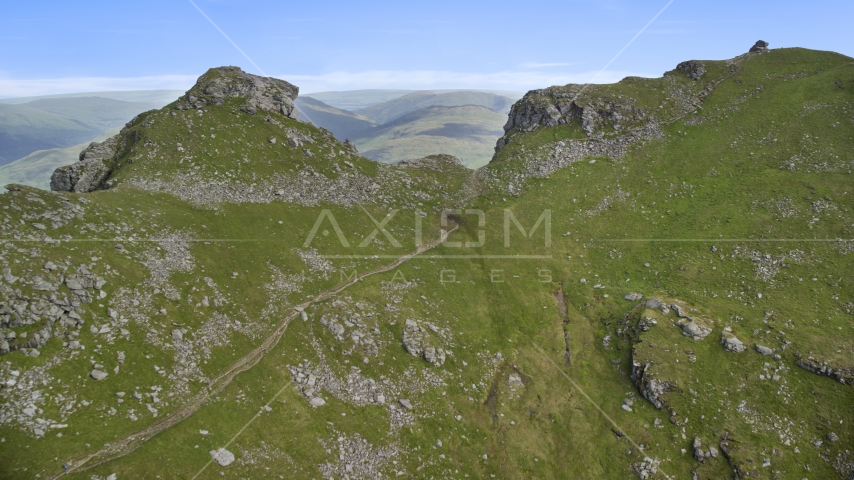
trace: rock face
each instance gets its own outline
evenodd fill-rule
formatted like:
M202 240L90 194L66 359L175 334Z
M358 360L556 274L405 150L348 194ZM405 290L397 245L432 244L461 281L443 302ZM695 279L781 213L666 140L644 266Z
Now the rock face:
M750 49L749 52L758 53L763 53L769 50L768 46L770 46L768 42L762 40L758 40Z
M101 143L92 142L87 148L80 153L79 162L72 165L57 168L52 175L50 185L52 191L66 191L80 193L86 193L106 187L105 183L112 170L112 162L116 154L116 149L119 137L115 136Z
M208 105L222 105L226 99L241 97L245 101L239 108L246 113L255 114L259 111L279 113L295 119L298 114L293 101L298 97L299 88L283 80L249 74L237 67L226 66L211 69L199 78L196 83L179 101L175 108L182 109L201 109Z
M606 125L618 130L625 126L638 124L648 119L646 113L634 106L607 102L588 103L584 105L578 104L572 93L564 91L559 87L550 87L546 89L532 90L511 107L507 122L504 127L505 136L498 140L496 152L502 149L510 140L510 133L514 131L530 132L540 127L551 127L559 125L578 123L589 137L597 136L596 132Z
M631 377L641 394L657 408L661 409L665 407L665 403L661 396L676 389L668 382L656 378L648 371L653 364L649 363L643 364L633 360L633 365Z

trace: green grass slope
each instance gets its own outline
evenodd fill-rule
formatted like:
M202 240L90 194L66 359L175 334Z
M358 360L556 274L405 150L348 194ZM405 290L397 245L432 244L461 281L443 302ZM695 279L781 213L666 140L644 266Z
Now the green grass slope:
M849 478L854 470L852 365L854 291L846 274L852 269L850 174L854 140L853 59L829 52L783 49L718 62L706 60L699 81L676 69L659 79L630 79L608 86L564 86L530 92L510 113L511 125L493 162L473 173L446 156L387 166L356 155L324 131L277 114L245 113L241 97L191 111L183 102L143 115L122 133L113 189L85 194L49 193L19 186L0 198L1 254L9 266L0 279L2 334L10 345L42 341L38 357L14 351L0 357L0 421L4 425L0 477L53 478L71 461L70 477L233 478ZM235 454L228 467L210 462L219 447ZM743 351L728 351L722 343L733 335L743 343ZM460 227L433 249L424 247L456 224ZM57 303L69 306L58 323L49 320ZM98 382L88 374L95 368L109 375Z
M479 106L467 106L445 107L437 106L422 109L402 116L393 121L369 131L367 136L353 139L363 156L380 161L390 163L402 160L420 158L428 155L442 153L455 156L470 168L476 168L489 162L492 156L495 140L503 134L502 127L506 121L506 116Z

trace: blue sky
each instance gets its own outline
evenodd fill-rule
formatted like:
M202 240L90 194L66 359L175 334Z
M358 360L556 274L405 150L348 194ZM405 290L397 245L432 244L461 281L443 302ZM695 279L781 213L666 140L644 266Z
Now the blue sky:
M570 0L554 1L359 1L315 0L307 1L193 0L266 74L295 82L303 92L373 88L474 88L524 91L556 84L589 82L669 1ZM189 88L196 77L212 66L237 65L252 73L261 73L187 0L134 2L114 1L37 1L4 3L0 23L0 97L110 90ZM773 2L676 0L594 80L607 83L629 75L658 76L686 59L727 59L744 52L759 38L770 42L772 48L799 46L854 55L854 36L850 33L854 1L781 1Z

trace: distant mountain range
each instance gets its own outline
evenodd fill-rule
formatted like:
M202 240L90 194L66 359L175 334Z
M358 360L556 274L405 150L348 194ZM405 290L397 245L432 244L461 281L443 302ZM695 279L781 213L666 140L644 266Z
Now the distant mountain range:
M496 140L501 137L507 113L516 99L490 92L463 90L437 92L429 91L409 91L368 90L354 92L348 97L347 92L329 92L300 97L295 101L304 119L329 130L340 140L351 139L366 157L389 163L443 153L457 156L467 167L474 168L487 164L492 156ZM344 109L322 102L321 97L340 105L367 105L354 110ZM384 97L389 100L376 102Z
M47 96L0 99L0 178L4 183L20 183L46 189L50 174L56 167L74 162L81 149L109 131L123 125L140 113L161 107L178 98L184 92L169 90L95 92Z

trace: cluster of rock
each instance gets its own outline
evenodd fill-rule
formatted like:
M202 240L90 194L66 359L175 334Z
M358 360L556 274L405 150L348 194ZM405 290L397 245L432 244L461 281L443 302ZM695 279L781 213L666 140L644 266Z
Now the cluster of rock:
M343 342L349 338L352 342L355 348L361 348L367 356L376 356L379 352L379 345L376 338L381 333L377 327L369 328L358 313L354 312L351 315L342 317L335 313L323 314L320 319L320 324L328 328L336 340ZM348 333L348 328L351 329Z
M642 462L632 464L632 467L639 479L644 480L651 478L658 472L660 461L645 456Z
M10 268L4 268L0 288L0 327L11 328L39 323L43 323L43 327L26 338L25 334L17 335L13 330L0 337L0 355L21 349L29 355L38 355L38 349L44 346L52 336L54 324L58 322L61 326L68 330L82 326L85 320L79 315L83 312L81 305L91 303L94 295L103 298L106 294L100 289L107 283L103 278L90 272L86 265L80 265L74 273L63 278L62 274L67 271L70 265L64 264L58 277L36 275L27 280L14 276ZM30 284L33 290L46 293L23 294L20 289L13 288L15 284ZM46 262L45 271L52 272L61 269L52 262ZM73 349L80 344L75 340L70 340L67 345ZM71 295L61 293L61 286L64 282ZM66 333L71 338L79 333L75 331Z
M431 323L427 322L425 324L427 328L418 324L415 320L407 319L404 324L404 328L402 342L408 353L414 356L420 357L437 367L442 365L445 361L446 357L446 352L441 348L437 348L429 343L428 327L433 333L439 333L439 328Z
M337 450L337 461L329 462L319 465L319 469L324 478L339 478L343 479L358 478L369 478L373 479L386 478L385 471L389 463L397 459L402 452L401 448L394 443L380 448L373 446L357 432L351 436L341 434L336 441L322 441L324 447L330 450Z
M321 407L327 402L321 396L321 392L325 391L342 400L361 406L370 404L385 405L389 400L391 382L387 379L382 379L378 382L373 379L367 378L361 375L357 367L353 367L345 382L338 379L334 372L325 364L314 366L306 361L296 366L287 366L290 372L297 389L309 402L314 407Z
M243 111L253 115L260 111L278 113L295 119L298 114L294 102L298 95L299 88L283 80L249 74L237 67L227 66L211 69L199 78L196 83L175 105L175 109L202 109L209 105L223 105L226 98L240 98L245 101L239 108Z
M0 425L7 430L14 424L30 432L37 438L42 437L50 430L62 431L68 426L65 420L81 406L89 406L91 402L72 398L60 405L58 410L48 403L52 400L51 389L58 385L57 379L48 372L66 359L64 354L47 359L43 365L25 369L13 369L10 362L4 362L0 367L0 395L3 399L0 409ZM50 418L53 414L60 418Z
M707 450L702 450L702 444L701 440L697 437L695 437L692 444L693 450L693 455L696 460L701 463L705 462L706 459L713 458L718 458L719 453L717 449L713 446L709 446Z

